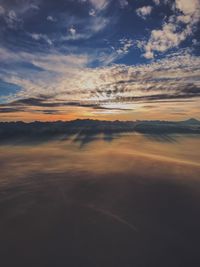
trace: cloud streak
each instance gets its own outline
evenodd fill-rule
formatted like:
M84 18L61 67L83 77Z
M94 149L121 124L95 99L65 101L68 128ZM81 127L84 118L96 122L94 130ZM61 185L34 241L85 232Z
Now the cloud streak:
M0 7L0 97L1 113L11 115L18 112L17 116L24 112L29 112L30 117L33 113L57 114L79 110L86 116L97 114L109 114L121 111L121 113L133 111L137 113L147 111L146 106L153 106L155 111L162 109L164 115L166 106L171 102L187 103L187 108L181 113L187 113L192 101L194 110L199 100L200 76L199 68L200 62L197 52L199 41L197 27L200 18L199 5L199 0L170 0L161 1L157 0L138 2L123 0L70 0L50 1L38 0L8 1L2 0ZM173 113L180 113L178 109Z
M56 54L46 56L35 57L29 54L16 55L12 55L4 53L5 60L11 62L21 60L28 60L37 67L43 69L42 74L38 70L36 74L26 78L14 73L4 76L5 81L17 85L22 89L7 97L7 104L3 104L2 108L13 109L21 108L26 109L32 107L32 111L38 107L47 108L77 107L104 110L104 109L129 110L134 110L137 105L143 105L147 103L169 101L195 99L199 102L200 94L200 69L199 71L200 58L193 56L184 51L180 54L172 55L167 58L147 64L133 66L117 65L94 68L87 67L88 59L87 57L73 55L64 57Z

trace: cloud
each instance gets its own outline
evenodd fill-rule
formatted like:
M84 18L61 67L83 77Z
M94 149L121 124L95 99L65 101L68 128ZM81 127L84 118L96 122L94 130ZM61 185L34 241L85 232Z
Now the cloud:
M25 110L20 108L5 107L0 107L0 113L7 113L20 112Z
M192 15L197 15L199 17L200 15L196 14L196 11L200 10L199 9L199 0L189 0L191 1L185 0L176 0L175 3L175 5L176 9L180 10L185 15L190 14L188 15L194 16Z
M48 51L48 53L42 52L34 52L36 53L28 52L20 52L16 53L0 46L0 57L3 61L8 63L9 65L12 61L12 63L21 62L27 62L32 64L36 67L50 71L54 71L56 67L59 72L66 70L64 69L69 67L72 69L75 67L84 67L88 64L89 64L92 59L93 61L92 55L90 59L90 56L86 53L82 53L84 54L70 52L66 49L66 53L61 53L51 47ZM41 38L39 34L39 38L37 34L33 35L36 39Z
M32 13L38 12L40 9L37 3L39 2L36 0L31 1L27 0L23 0L25 1L12 1L12 5L10 1L4 1L0 7L0 16L2 16L8 28L15 29L15 30L20 29L23 27L23 22L24 24L23 18L25 14L26 16L29 11L29 15Z
M47 15L47 21L54 22L56 22L58 20L54 17L49 15L48 17Z
M106 110L112 110L125 111L130 110L125 106L124 108L123 105L120 107L113 104L107 106L106 104L100 105L100 103L94 103L82 101L71 102L69 101L62 101L48 102L48 98L43 97L45 98L39 97L41 98L27 98L11 102L12 103L4 104L0 105L0 113L5 113L20 112L25 111L38 112L46 114L62 114L62 112L65 112L65 108L73 107L82 108L90 108L92 109L101 111ZM39 106L40 110L37 110Z
M96 11L93 9L92 8L89 12L89 15L92 16L96 16Z
M144 6L142 7L137 9L136 11L137 15L144 19L146 19L147 16L150 15L153 9L151 6Z
M138 15L144 18L152 14L152 18L147 25L148 29L144 27L146 23L138 18L133 10L134 4L123 10L129 3L125 0L102 0L98 1L92 0L68 0L66 5L50 0L46 3L42 1L32 1L25 0L16 2L4 1L0 10L1 29L0 66L0 79L9 84L17 85L20 89L5 95L0 99L1 103L12 103L11 107L23 100L23 111L27 108L32 111L46 109L50 110L59 106L56 110L68 107L74 110L81 108L98 109L99 113L104 108L110 109L116 106L135 110L135 105L141 106L145 103L163 103L169 101L186 101L190 99L194 101L199 101L199 57L191 55L192 49L185 51L176 49L181 53L173 54L173 58L164 54L165 59L158 60L160 53L164 53L172 48L178 48L187 37L191 35L192 48L197 49L199 41L197 36L192 36L199 20L199 6L196 0L187 1L181 0L160 1L156 0L149 1L150 5L143 3L137 11ZM152 59L148 64L128 66L132 62L145 62L134 48L135 43L139 46L145 58ZM143 36L142 41L136 42L139 33ZM138 27L132 27L135 20ZM33 104L33 99L37 99L37 103ZM127 66L119 63L124 62ZM30 3L35 3L31 7Z
M110 5L111 3L112 5L112 0L79 0L79 2L84 3L90 3L95 11L97 12L101 12L108 8ZM128 4L128 0L118 0L116 1L118 5L122 8L123 8L127 7L129 3Z
M160 4L160 0L154 0L152 1L156 4L154 5L159 5Z
M69 29L70 35L71 33L72 38L75 38L77 32L74 26L71 26Z
M87 67L89 60L87 56L81 55L63 55L53 52L49 55L33 55L25 53L16 54L12 54L3 50L2 53L4 59L12 65L15 62L28 61L38 67L43 69L43 73L37 72L34 74L22 76L15 72L8 73L0 76L7 83L18 85L22 89L7 97L7 103L5 107L11 107L15 108L19 106L24 109L39 106L44 108L55 107L82 107L94 109L109 108L120 107L124 110L135 109L135 105L141 105L145 103L182 100L186 101L189 99L200 99L200 72L199 68L200 62L200 58L190 55L186 50L178 54L174 54L164 59L147 64L133 66L115 65L100 67L92 69ZM123 38L120 43L125 47L123 53L127 51L126 44L131 45L131 41Z
M107 26L110 21L108 18L102 17L96 17L93 21L89 28L92 31L90 32L96 33L102 30Z
M5 12L5 8L4 10L3 6L0 6L0 16L4 14Z
M123 8L127 7L129 4L127 0L119 0L120 7Z
M172 8L174 14L170 16L167 20L163 22L162 28L158 30L152 30L150 37L148 41L143 43L143 48L145 52L144 57L148 59L153 58L156 52L164 52L172 48L177 47L184 41L185 41L187 37L193 35L195 28L200 19L200 7L199 0L193 0L189 1L185 0L176 0Z
M29 34L32 38L33 39L37 41L42 40L49 44L49 45L53 45L52 39L51 41L50 38L46 35L44 34L32 33L30 34Z
M132 39L123 38L119 40L119 45L117 47L111 46L112 52L108 52L108 51L100 53L99 60L102 64L107 65L111 64L112 63L117 60L121 59L124 56L129 53L130 49L132 48L134 43Z
M119 40L121 47L116 50L116 52L119 56L124 55L128 53L129 53L130 48L132 48L134 43L133 40L125 38L123 38Z
M90 16L89 22L88 20L86 25L85 23L85 19L84 21L80 21L78 25L80 26L80 29L77 33L75 26L70 26L68 31L70 34L61 37L60 40L65 41L85 40L90 39L90 38L104 30L109 23L110 23L110 19L100 15L93 15L95 16Z
M14 10L10 10L5 17L6 22L9 28L18 29L16 28L21 27L22 23L23 23L22 19L19 18Z
M106 8L110 2L109 0L89 0L90 2L96 10L102 10Z

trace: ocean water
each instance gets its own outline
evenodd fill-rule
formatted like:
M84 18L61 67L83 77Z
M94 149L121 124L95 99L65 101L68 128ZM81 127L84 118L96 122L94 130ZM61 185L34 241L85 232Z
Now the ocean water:
M187 267L200 266L200 248L199 244L200 236L200 137L193 135L158 136L134 134L124 134L111 137L102 135L90 137L86 136L81 137L73 136L67 139L44 142L1 144L0 149L0 266L41 267L47 266L92 267L179 267Z

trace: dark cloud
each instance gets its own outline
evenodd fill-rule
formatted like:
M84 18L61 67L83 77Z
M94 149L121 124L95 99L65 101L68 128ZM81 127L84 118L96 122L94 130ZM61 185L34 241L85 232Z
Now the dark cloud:
M118 97L114 100L121 102L129 102L152 101L169 100L184 99L191 98L195 98L200 97L200 92L197 96L197 94L173 94L175 95L169 94L159 94L144 96L126 97Z
M4 107L6 108L0 107L0 113L5 113L20 112L25 110L20 108Z

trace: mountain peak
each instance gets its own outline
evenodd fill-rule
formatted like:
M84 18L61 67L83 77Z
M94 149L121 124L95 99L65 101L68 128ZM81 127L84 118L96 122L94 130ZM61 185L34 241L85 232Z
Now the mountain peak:
M200 124L200 121L194 118L191 118L185 121L184 122L184 123L191 124Z

